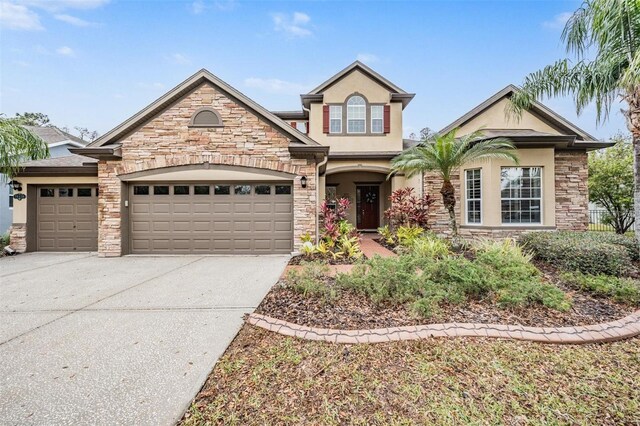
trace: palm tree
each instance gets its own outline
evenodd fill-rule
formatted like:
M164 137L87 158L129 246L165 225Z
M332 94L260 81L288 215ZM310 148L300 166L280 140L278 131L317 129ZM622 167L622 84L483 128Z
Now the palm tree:
M595 103L598 123L606 119L615 100L619 98L627 104L628 108L623 111L627 119L627 125L632 134L634 149L635 197L636 237L640 244L640 25L640 0L586 0L567 22L561 37L566 46L567 53L575 56L576 62L564 58L526 77L521 91L512 95L509 113L520 114L522 110L530 107L535 99L544 96L573 95L577 113L581 113L588 104Z
M25 128L17 120L0 117L0 173L11 178L17 174L21 168L21 163L27 159L32 160L48 158L49 154L48 146L42 139Z
M454 240L457 236L458 230L455 212L455 189L451 181L452 177L463 164L478 160L484 160L493 158L506 159L518 163L514 145L508 139L502 138L484 139L481 130L456 138L457 128L443 135L435 134L424 140L417 146L405 151L391 160L391 173L404 172L409 178L421 172L432 171L437 172L443 180L440 192L442 196L443 203L449 214L451 228Z

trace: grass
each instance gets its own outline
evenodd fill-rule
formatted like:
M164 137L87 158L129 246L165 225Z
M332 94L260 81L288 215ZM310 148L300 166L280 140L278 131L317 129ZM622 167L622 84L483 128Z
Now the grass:
M640 340L636 339L609 344L574 346L560 346L486 339L439 339L371 345L349 346L297 340L246 325L217 365L183 421L183 425L220 424L351 424L358 425L381 424L399 425L418 424L449 425L472 424L527 424L536 425L559 424L637 424L640 420L640 388L636 385L640 372Z
M608 297L619 303L623 303L633 305L640 305L640 280L636 280L628 278L623 278L604 275L592 275L576 273L564 273L560 276L566 283L575 288L589 292L599 297Z

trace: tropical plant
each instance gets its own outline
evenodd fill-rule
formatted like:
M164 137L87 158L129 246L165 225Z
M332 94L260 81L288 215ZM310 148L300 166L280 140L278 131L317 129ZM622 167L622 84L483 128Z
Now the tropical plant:
M411 247L418 238L424 233L424 229L416 226L400 226L396 231L396 237L398 244L404 247Z
M616 99L620 98L629 106L624 112L633 140L635 165L634 170L635 193L634 200L635 217L640 217L640 0L586 0L578 10L569 18L562 33L561 39L565 43L567 53L573 55L576 60L562 59L526 77L521 89L512 95L509 112L518 115L525 109L530 108L535 100L543 96L556 96L573 95L576 109L578 114L582 113L589 104L595 104L598 122L606 120ZM640 228L636 220L636 237L640 244Z
M0 117L0 173L12 178L20 171L22 163L26 160L34 160L48 158L49 154L48 146L42 139L25 128L17 120Z
M595 151L589 154L589 176L588 180L590 201L594 202L604 207L607 213L602 222L611 225L617 234L624 234L634 224L633 203L634 190L633 177L633 148L629 140L619 136L616 146L600 151Z
M404 172L409 178L421 172L434 171L438 173L443 181L440 192L442 196L443 203L449 214L451 230L454 238L457 237L458 230L455 212L455 189L451 181L462 165L473 161L493 158L506 159L517 163L518 161L514 145L507 139L501 138L485 139L481 131L475 131L460 137L456 137L457 128L443 135L435 135L421 142L418 146L408 149L393 159L391 167L392 173Z
M384 213L393 228L404 226L416 226L426 228L428 227L429 209L434 200L427 194L420 196L414 195L414 188L408 187L393 191L389 198L391 205Z

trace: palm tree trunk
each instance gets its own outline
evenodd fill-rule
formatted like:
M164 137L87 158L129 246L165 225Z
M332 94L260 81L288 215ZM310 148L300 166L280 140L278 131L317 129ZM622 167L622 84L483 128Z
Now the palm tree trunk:
M627 125L632 135L634 158L634 211L635 223L634 221L635 236L640 245L640 86L634 92L627 94L626 99L629 105L629 109L627 115Z
M458 234L457 221L456 222L455 207L456 202L455 197L455 189L450 180L444 179L442 187L440 191L443 199L443 204L449 213L450 225L452 232L452 237L456 238Z

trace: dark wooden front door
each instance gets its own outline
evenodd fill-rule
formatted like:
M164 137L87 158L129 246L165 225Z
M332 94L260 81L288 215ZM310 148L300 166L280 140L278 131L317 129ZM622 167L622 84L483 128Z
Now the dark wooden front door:
M379 225L379 208L380 204L379 193L379 186L361 185L356 187L357 229L376 229Z

